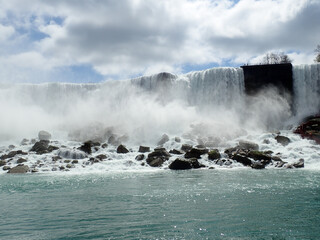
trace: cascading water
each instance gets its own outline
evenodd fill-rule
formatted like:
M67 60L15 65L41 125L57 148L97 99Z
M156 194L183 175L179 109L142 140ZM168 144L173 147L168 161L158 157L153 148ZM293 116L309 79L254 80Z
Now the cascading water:
M298 118L302 118L309 115L314 114L320 114L320 64L313 64L311 65L301 65L293 67L293 73L294 83L293 81L294 89L294 94L295 110Z

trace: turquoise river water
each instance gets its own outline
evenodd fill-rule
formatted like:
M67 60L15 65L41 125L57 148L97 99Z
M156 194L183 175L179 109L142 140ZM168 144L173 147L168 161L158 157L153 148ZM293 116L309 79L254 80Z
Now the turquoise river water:
M308 170L269 170L257 171L245 169L233 169L231 170L213 170L171 171L116 173L71 175L55 174L0 175L0 239L125 239L320 239L320 172Z

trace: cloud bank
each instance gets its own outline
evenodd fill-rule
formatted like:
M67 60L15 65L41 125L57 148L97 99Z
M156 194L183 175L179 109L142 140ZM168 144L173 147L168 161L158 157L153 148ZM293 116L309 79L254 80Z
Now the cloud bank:
M82 74L75 73L75 68L86 68L86 76L92 75L92 81L99 79L120 79L166 71L177 73L214 66L237 66L247 63L258 62L267 51L281 51L286 53L294 60L294 64L311 63L314 57L313 50L320 40L320 2L316 0L244 0L237 1L227 0L164 0L160 1L146 0L131 0L109 1L94 0L44 1L0 0L0 45L0 82L87 81L81 78Z

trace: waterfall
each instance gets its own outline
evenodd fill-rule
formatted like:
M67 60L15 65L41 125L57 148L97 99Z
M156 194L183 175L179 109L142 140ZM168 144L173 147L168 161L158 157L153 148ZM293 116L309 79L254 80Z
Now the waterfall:
M313 64L309 65L302 65L294 66L293 69L294 101L295 109L298 118L302 118L309 115L316 114L320 112L320 64Z

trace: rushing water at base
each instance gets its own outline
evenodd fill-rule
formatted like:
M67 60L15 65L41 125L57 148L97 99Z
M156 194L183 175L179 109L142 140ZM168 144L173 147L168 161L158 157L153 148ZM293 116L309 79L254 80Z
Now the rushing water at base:
M12 176L0 175L0 194L1 202L0 239L149 239L320 239L320 172L305 170L275 170L257 171L245 169L232 170L198 170L174 172L166 171L143 173L67 175L59 174L18 175Z

